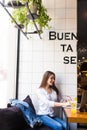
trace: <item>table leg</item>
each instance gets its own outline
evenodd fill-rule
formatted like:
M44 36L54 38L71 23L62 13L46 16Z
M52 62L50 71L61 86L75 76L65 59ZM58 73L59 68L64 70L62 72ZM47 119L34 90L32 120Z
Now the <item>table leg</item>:
M66 130L70 130L70 129L67 116L65 110L64 112L64 108L62 108L62 111L64 114L66 122Z
M66 119L66 130L70 130L68 120L67 116Z

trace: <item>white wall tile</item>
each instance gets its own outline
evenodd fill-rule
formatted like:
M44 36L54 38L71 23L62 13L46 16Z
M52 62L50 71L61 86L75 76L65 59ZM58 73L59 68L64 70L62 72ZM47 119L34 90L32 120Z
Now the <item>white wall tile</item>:
M32 62L20 62L19 71L22 73L28 73L32 72Z
M54 26L55 24L55 29L58 30L64 30L65 28L65 19L55 19Z
M77 8L77 0L66 0L66 8Z
M46 42L47 41L49 40L49 33L50 29L46 29L48 30L45 29L42 35L40 36L42 36L42 40ZM54 29L54 22L52 20L49 24L49 25L51 28L52 29ZM50 24L52 21L52 25Z
M31 89L32 87L31 91L32 90L31 94L34 95L36 95L36 92L40 85L40 83L37 84L33 83Z
M64 53L68 56L75 56L76 58L77 52L76 53L73 48L73 51L73 52L70 50Z
M63 41L56 40L55 43L55 52L61 52L61 48L62 50L61 45L62 43L63 45Z
M66 9L66 18L72 18L73 19L77 17L77 11L74 9Z
M47 0L42 0L44 6L49 9L50 8L54 8L54 0L50 1L52 2L47 2Z
M61 98L66 97L66 84L61 84L59 87L60 96Z
M43 61L46 62L51 62L49 61L54 62L54 51L44 51L43 56Z
M66 87L67 85L66 90L66 95L71 96L73 98L75 98L77 95L77 88L76 90L77 86L78 85L71 85L73 84L68 85L67 83Z
M25 94L26 94L26 96L31 93L31 84L27 83L29 84L24 83L20 84L20 91L19 89L20 93Z
M76 29L76 19L66 19L66 29L72 29L70 30L75 29Z
M77 71L77 65L75 64L67 64L66 67L66 73L70 74L68 73L74 73L74 75Z
M43 45L43 51L54 51L55 47L54 44L56 44L52 41L46 41L48 42L44 42Z
M22 85L22 83L28 83L26 84L32 83L32 73L20 73L19 81Z
M37 83L35 84L40 84L42 77L42 73L33 73L32 76L32 84ZM39 68L38 67L38 69L39 69Z
M66 4L65 3L66 0L61 1L63 0L55 0L55 1L54 5L55 3L54 7L57 8L65 8Z
M35 72L40 73L38 72L43 72L43 63L41 62L33 62L32 67L32 71Z
M66 84L76 85L77 80L77 76L73 73L74 74L66 74Z
M54 71L55 70L54 66L55 67L53 62L49 62L51 61L47 62L44 62L43 65L43 70L48 71L46 70Z
M65 53L63 52L55 52L55 62L58 63L63 63L63 59L65 55Z
M55 13L54 18L61 19L65 19L65 9L60 9L62 8L58 9L54 9L54 15Z
M21 63L22 61L27 62L31 62L32 61L33 53L30 51L22 51L22 53L20 55L20 59Z
M66 74L64 73L59 73L57 70L56 75L56 81L55 81L57 85L58 83L59 87L62 83L63 85L66 84Z
M43 62L43 54L41 50L41 52L39 51L33 51L33 61L39 62Z
M55 72L62 73L66 72L66 64L65 66L63 62L59 63L61 62L57 62L56 64L55 62Z
M33 49L31 50L36 51L42 51L43 49L43 41L33 41Z
M31 41L26 39L25 37L21 37L21 40L22 42L20 46L20 51L32 51L32 42Z

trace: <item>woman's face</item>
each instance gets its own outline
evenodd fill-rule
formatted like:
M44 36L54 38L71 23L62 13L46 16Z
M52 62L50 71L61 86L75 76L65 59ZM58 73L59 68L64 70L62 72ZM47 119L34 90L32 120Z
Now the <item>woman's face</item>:
M47 85L52 86L53 85L55 80L55 76L53 75L54 74L50 75L47 81Z

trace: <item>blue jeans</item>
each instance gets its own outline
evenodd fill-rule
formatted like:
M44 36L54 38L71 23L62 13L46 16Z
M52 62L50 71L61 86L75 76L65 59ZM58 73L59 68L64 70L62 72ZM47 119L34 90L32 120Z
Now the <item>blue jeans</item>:
M28 125L30 125L33 129L33 127L40 126L42 123L38 116L37 117L36 113L29 104L23 101L20 101L16 99L15 98L12 102L12 106L17 106L22 112L24 118Z
M66 122L62 120L57 117L50 117L46 115L42 115L40 116L39 116L43 124L49 127L53 130L66 130Z

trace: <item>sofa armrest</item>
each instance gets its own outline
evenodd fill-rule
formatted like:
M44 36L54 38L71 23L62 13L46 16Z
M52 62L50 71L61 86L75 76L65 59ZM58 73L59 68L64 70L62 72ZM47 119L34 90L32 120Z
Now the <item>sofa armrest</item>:
M0 130L17 130L21 129L22 130L23 127L24 129L27 125L25 121L19 108L15 106L13 107L12 107L0 109Z

